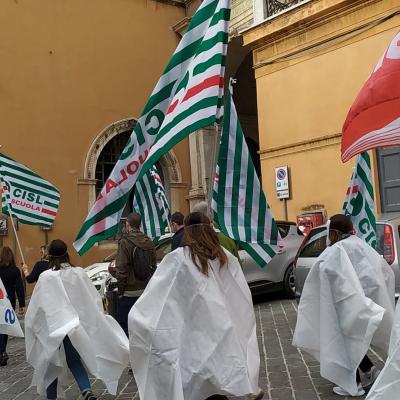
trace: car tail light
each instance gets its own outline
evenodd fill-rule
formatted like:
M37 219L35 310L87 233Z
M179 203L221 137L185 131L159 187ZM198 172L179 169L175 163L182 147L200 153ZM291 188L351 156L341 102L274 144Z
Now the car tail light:
M384 238L383 255L385 259L388 263L390 265L394 262L395 256L394 241L393 234L393 230L391 226L385 224L384 229Z
M108 267L108 272L114 277L116 277L116 272L117 272L116 270L115 261L111 261Z

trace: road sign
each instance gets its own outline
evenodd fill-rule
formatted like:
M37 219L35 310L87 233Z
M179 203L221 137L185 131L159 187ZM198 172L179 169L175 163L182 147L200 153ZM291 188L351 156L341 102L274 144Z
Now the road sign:
M276 191L276 194L277 198L282 199L286 199L290 197L289 183L288 166L284 166L276 168L275 169Z

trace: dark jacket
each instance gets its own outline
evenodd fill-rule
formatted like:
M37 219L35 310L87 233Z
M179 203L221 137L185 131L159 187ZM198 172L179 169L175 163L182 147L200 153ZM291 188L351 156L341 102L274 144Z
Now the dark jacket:
M156 267L156 255L155 246L151 239L139 230L135 229L122 237L119 241L116 259L116 273L118 292L119 295L123 295L127 291L139 291L144 289L147 283L148 282L139 281L135 278L133 270L133 258L135 246L147 250L152 251L153 259L153 266Z
M171 240L171 251L172 251L182 246L182 240L184 233L184 227L182 226L179 230L175 232Z
M41 273L49 269L49 262L45 260L41 260L37 262L36 262L30 274L26 276L26 280L28 283L32 283L37 282Z
M20 270L14 265L9 266L0 266L0 277L2 281L7 292L8 297L13 308L16 309L16 295L17 295L20 308L21 307L25 307L25 294L23 282Z

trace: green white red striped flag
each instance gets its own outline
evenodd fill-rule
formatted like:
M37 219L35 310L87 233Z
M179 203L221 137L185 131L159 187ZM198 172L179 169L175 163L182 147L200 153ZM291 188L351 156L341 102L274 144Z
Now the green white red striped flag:
M345 201L343 207L343 213L351 218L357 236L365 240L371 247L376 248L376 220L375 211L374 194L370 158L368 152L363 152L357 156L357 160L346 195Z
M60 198L59 190L57 188L24 165L0 153L0 177L2 189L2 212L7 215L10 215L10 211L21 223L34 225L49 226L53 224L57 214Z
M81 255L98 241L106 239L116 234L122 212L134 185L159 158L192 132L214 123L219 119L223 93L223 85L228 36L228 26L230 15L230 0L204 0L193 17L186 32L156 86L125 148L100 194L88 215L74 243L76 249Z
M282 244L278 229L257 176L238 118L231 94L229 92L225 107L218 161L214 185L212 204L214 220L222 231L228 236L239 242L241 247L248 252L260 267L264 267L272 258Z
M155 166L154 166L136 183L135 188L133 204L133 209L141 215L142 219L142 228L144 233L152 239L156 239L162 236L166 231L166 229L169 225L170 212L168 202L163 184Z

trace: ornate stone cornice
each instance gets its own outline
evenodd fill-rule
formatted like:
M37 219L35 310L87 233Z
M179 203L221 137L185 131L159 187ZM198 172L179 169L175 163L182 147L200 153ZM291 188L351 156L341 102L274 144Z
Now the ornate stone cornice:
M168 4L174 6L183 7L184 9L185 5L185 1L183 0L154 0L161 3L163 3Z
M173 31L178 34L182 37L186 30L190 22L191 18L187 17L185 17L185 18L179 21L179 22L172 26Z
M341 143L341 133L334 134L328 135L312 138L304 141L296 142L290 144L274 147L269 149L261 150L259 152L261 160L269 159L293 154L301 152L310 151L318 149L329 146L337 145Z

